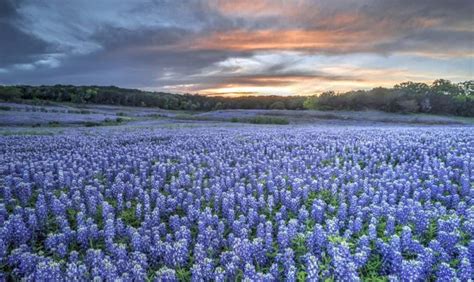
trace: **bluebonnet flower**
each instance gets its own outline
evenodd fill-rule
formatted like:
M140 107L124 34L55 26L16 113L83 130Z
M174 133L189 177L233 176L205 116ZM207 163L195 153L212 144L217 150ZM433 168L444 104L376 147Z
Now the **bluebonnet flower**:
M371 240L374 240L377 236L376 226L373 224L369 224L369 228L368 233L369 233L368 235Z
M352 232L355 233L359 233L362 229L363 227L362 220L361 218L357 216L353 222L352 223Z
M155 276L154 281L159 282L176 282L178 281L175 270L166 267L162 267L157 271L155 272Z
M273 277L280 277L280 271L278 265L279 264L274 263L270 266L269 273L271 273Z
M290 265L287 271L285 281L288 282L295 282L296 280L296 267L294 265Z
M266 250L264 246L263 241L261 238L255 238L252 243L252 248L255 260L258 264L262 266L266 264L267 261Z
M326 224L327 233L330 235L334 235L338 236L339 234L339 225L337 221L338 220L332 219L328 219Z
M312 205L311 215L314 220L318 223L322 223L324 219L326 205L322 200L318 199L319 200L315 200Z
M257 273L256 273L254 265L249 263L247 263L245 264L244 273L244 280L247 281L253 281L257 280Z
M142 267L140 264L134 263L136 264L133 264L132 268L130 271L132 280L137 281L142 281L146 280L146 272Z
M88 280L88 275L87 277L88 272L86 266L82 264L77 264L76 262L72 262L67 264L65 272L65 277L67 281L83 281Z
M131 240L132 247L134 251L141 251L142 246L142 242L140 234L136 231L134 232L133 232Z
M34 281L62 281L63 277L63 274L60 267L59 263L47 260L44 260L39 262L34 272L31 277Z
M36 254L31 254L26 245L21 245L20 247L12 250L7 260L9 265L15 268L14 272L23 277L25 277L33 273L33 272L37 266L40 259Z
M407 281L418 281L423 279L423 263L417 260L405 260L402 262L401 271L399 275L399 276L402 280Z
M438 281L455 281L456 274L454 270L446 263L442 262L438 267L438 269L436 273L436 277Z
M290 237L289 235L286 227L280 227L280 228L277 235L277 239L280 249L284 249L290 246Z
M225 280L225 271L220 267L216 267L216 269L214 271L214 275L213 280L217 282L224 282Z
M331 246L330 249L332 260L332 264L334 268L334 274L336 279L343 281L358 281L360 280L357 272L355 263L352 260L352 256L350 252L349 247L346 242L339 243L341 244Z
M205 277L203 272L202 265L198 263L194 263L191 269L191 281L205 281L206 277Z
M306 277L308 281L317 281L319 277L319 267L318 262L315 256L308 254L307 253L306 263L306 267L307 277Z
M63 280L106 280L139 281L147 279L147 273L157 269L153 278L158 281L176 281L178 274L174 269L191 268L191 279L198 281L225 281L237 279L247 272L247 279L259 281L294 281L297 271L306 270L308 280L334 279L352 281L367 278L363 269L372 258L380 258L380 266L375 271L393 281L440 279L470 280L474 263L474 215L471 184L473 164L469 150L473 135L469 132L449 129L394 128L374 129L317 129L306 127L276 129L261 126L257 132L230 128L209 129L205 131L152 129L119 133L99 128L90 136L69 132L56 136L3 137L0 146L8 145L0 161L4 184L0 192L0 262L18 279L33 280L37 277L59 277ZM430 224L436 222L435 230Z
M115 236L115 228L113 219L109 218L109 220L108 218L105 224L104 230L104 234L105 238L107 240L113 241L113 240Z
M322 226L318 224L316 224L313 231L309 236L307 240L308 249L314 254L320 254L325 246L327 241L327 235Z
M453 254L455 250L454 247L457 243L460 237L458 231L447 232L442 230L440 230L437 235L437 239L443 247L445 251L449 254Z
M387 218L387 220L385 228L385 236L390 236L394 234L395 230L395 218L391 215L390 214Z
M5 228L10 240L14 245L18 246L27 242L30 238L31 233L30 232L22 218L19 214L13 214L8 220L5 225Z

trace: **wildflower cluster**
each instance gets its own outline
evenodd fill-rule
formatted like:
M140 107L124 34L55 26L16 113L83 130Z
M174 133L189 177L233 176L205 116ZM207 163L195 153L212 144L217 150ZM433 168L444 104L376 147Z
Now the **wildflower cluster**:
M219 127L199 131L194 128L114 131L110 129L96 129L89 136L74 130L55 136L9 136L0 138L0 279L21 279L46 281L71 280L175 281L180 280L205 281L213 280L282 281L330 279L349 281L379 278L397 281L452 280L469 281L474 276L474 132L467 129L445 128L322 128L302 127L278 129L268 127L227 128Z

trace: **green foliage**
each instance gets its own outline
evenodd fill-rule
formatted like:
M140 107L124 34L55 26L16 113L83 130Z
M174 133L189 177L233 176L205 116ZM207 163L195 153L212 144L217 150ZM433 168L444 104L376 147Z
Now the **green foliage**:
M101 123L97 122L88 121L84 123L84 126L88 127L92 127L101 126Z
M127 89L115 87L58 85L50 86L35 86L19 85L17 86L0 86L0 99L7 101L34 100L40 104L42 101L65 102L70 102L80 104L103 104L129 106L156 107L173 110L201 110L206 111L210 110L231 109L302 109L303 105L304 97L260 96L247 96L230 98L226 97L208 97L200 95L196 95L186 94L182 95L159 92L155 92L143 91L135 89Z
M118 117L114 119L109 119L107 118L102 122L87 121L82 124L86 127L109 126L118 125L122 123L128 121L124 118Z
M303 104L304 108L307 109L318 109L318 97L316 96L308 96L305 100Z
M127 106L155 107L173 110L203 111L227 109L281 109L298 110L302 109L325 110L362 110L371 109L389 112L410 113L428 113L457 115L474 117L474 80L468 81L456 84L447 80L439 79L428 85L424 83L404 82L396 85L392 88L384 88L380 87L369 90L350 91L345 93L325 92L319 95L309 96L252 96L230 97L193 95L189 94L180 95L161 92L152 92L114 87L58 85L50 86L28 86L24 85L12 86L0 86L0 100L11 101L17 101L28 100L37 104L46 104L52 102L69 102L81 104L103 104Z
M139 218L136 218L135 214L136 208L136 204L137 203L133 202L131 207L127 209L124 209L121 214L120 217L123 221L126 224L134 227L137 228L140 226L141 222Z
M376 254L372 254L369 259L369 260L365 266L361 269L359 271L360 277L364 277L364 281L388 281L387 277L381 276L379 272L379 270L382 264L382 259L380 255Z
M22 95L21 89L15 86L0 86L0 98L1 100L10 101L15 101L21 98L23 98Z
M48 125L52 127L56 127L60 126L60 122L58 121L52 121L48 122Z
M278 109L282 110L286 109L285 105L282 101L278 101L276 102L275 102L270 105L270 109Z
M333 92L325 92L318 96L313 96L307 97L303 104L305 109L322 110L362 110L371 109L389 112L406 113L417 113L421 112L426 113L457 115L470 117L474 116L474 81L468 81L457 84L452 83L447 80L440 79L435 81L430 86L424 83L406 82L395 85L392 89L379 87L366 91L351 91L344 93L337 94Z

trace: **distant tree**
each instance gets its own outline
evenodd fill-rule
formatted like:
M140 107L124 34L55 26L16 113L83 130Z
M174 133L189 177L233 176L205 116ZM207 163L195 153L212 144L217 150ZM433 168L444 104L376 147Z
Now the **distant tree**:
M404 82L396 85L395 84L394 89L404 90L410 95L414 94L417 95L423 95L430 91L430 87L425 83L420 83L409 81L408 82Z
M216 104L213 109L216 110L220 110L224 108L224 107L223 103L220 102L216 103Z
M296 110L303 109L304 107L304 102L306 99L307 98L302 96L299 96L295 97L291 97L285 100L285 108L287 109Z
M432 108L431 104L430 99L429 97L424 97L420 102L420 108L421 112L425 112L426 113L430 112Z
M278 101L276 102L275 102L270 105L270 109L278 109L282 110L285 109L285 105L282 101Z
M457 95L463 92L462 91L462 90L458 85L451 83L451 81L443 79L438 79L433 82L431 86L431 90L436 94L451 95Z
M21 98L22 94L19 88L15 87L7 86L0 86L0 99L8 101L13 101Z
M458 84L462 92L465 96L474 96L474 80L470 80L468 81L462 82Z
M405 113L414 113L418 112L419 108L419 106L416 100L414 99L408 99L410 100L405 100L399 101L397 102L400 108L400 112Z
M309 96L246 96L233 98L227 97L211 97L187 94L181 95L159 92L152 92L108 86L76 86L70 85L36 86L21 85L17 86L0 86L0 99L9 101L22 100L30 100L40 103L47 101L103 104L129 106L137 106L156 107L174 110L182 109L191 110L246 109L307 109L330 110L360 110L371 109L392 112L421 112L439 114L447 114L469 116L474 116L474 80L455 84L447 80L440 79L435 81L431 85L409 81L398 84L391 88L384 88L380 87L369 90L350 91L345 93L325 92L319 95Z
M459 95L453 98L456 110L454 114L464 116L474 117L474 96Z
M344 107L344 99L337 99L339 98L334 91L327 91L319 95L316 102L316 108L318 109L325 110L329 110L336 109L339 107Z
M314 95L312 96L308 96L305 100L303 104L303 107L306 109L313 109L313 110L318 108L318 96Z

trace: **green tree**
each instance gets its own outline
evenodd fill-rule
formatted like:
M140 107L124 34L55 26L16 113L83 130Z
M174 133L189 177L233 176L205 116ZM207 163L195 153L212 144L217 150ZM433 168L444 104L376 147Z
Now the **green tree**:
M285 105L282 101L278 101L276 102L275 102L270 105L270 109L278 109L282 110L285 109Z
M13 101L21 98L22 94L22 93L18 87L12 86L0 86L0 99L8 101Z
M318 97L315 95L311 96L308 96L305 100L303 104L303 107L306 109L317 109L318 107Z
M462 93L462 90L458 85L451 83L451 81L443 79L438 79L433 82L431 86L431 90L436 94L451 95L457 95Z

